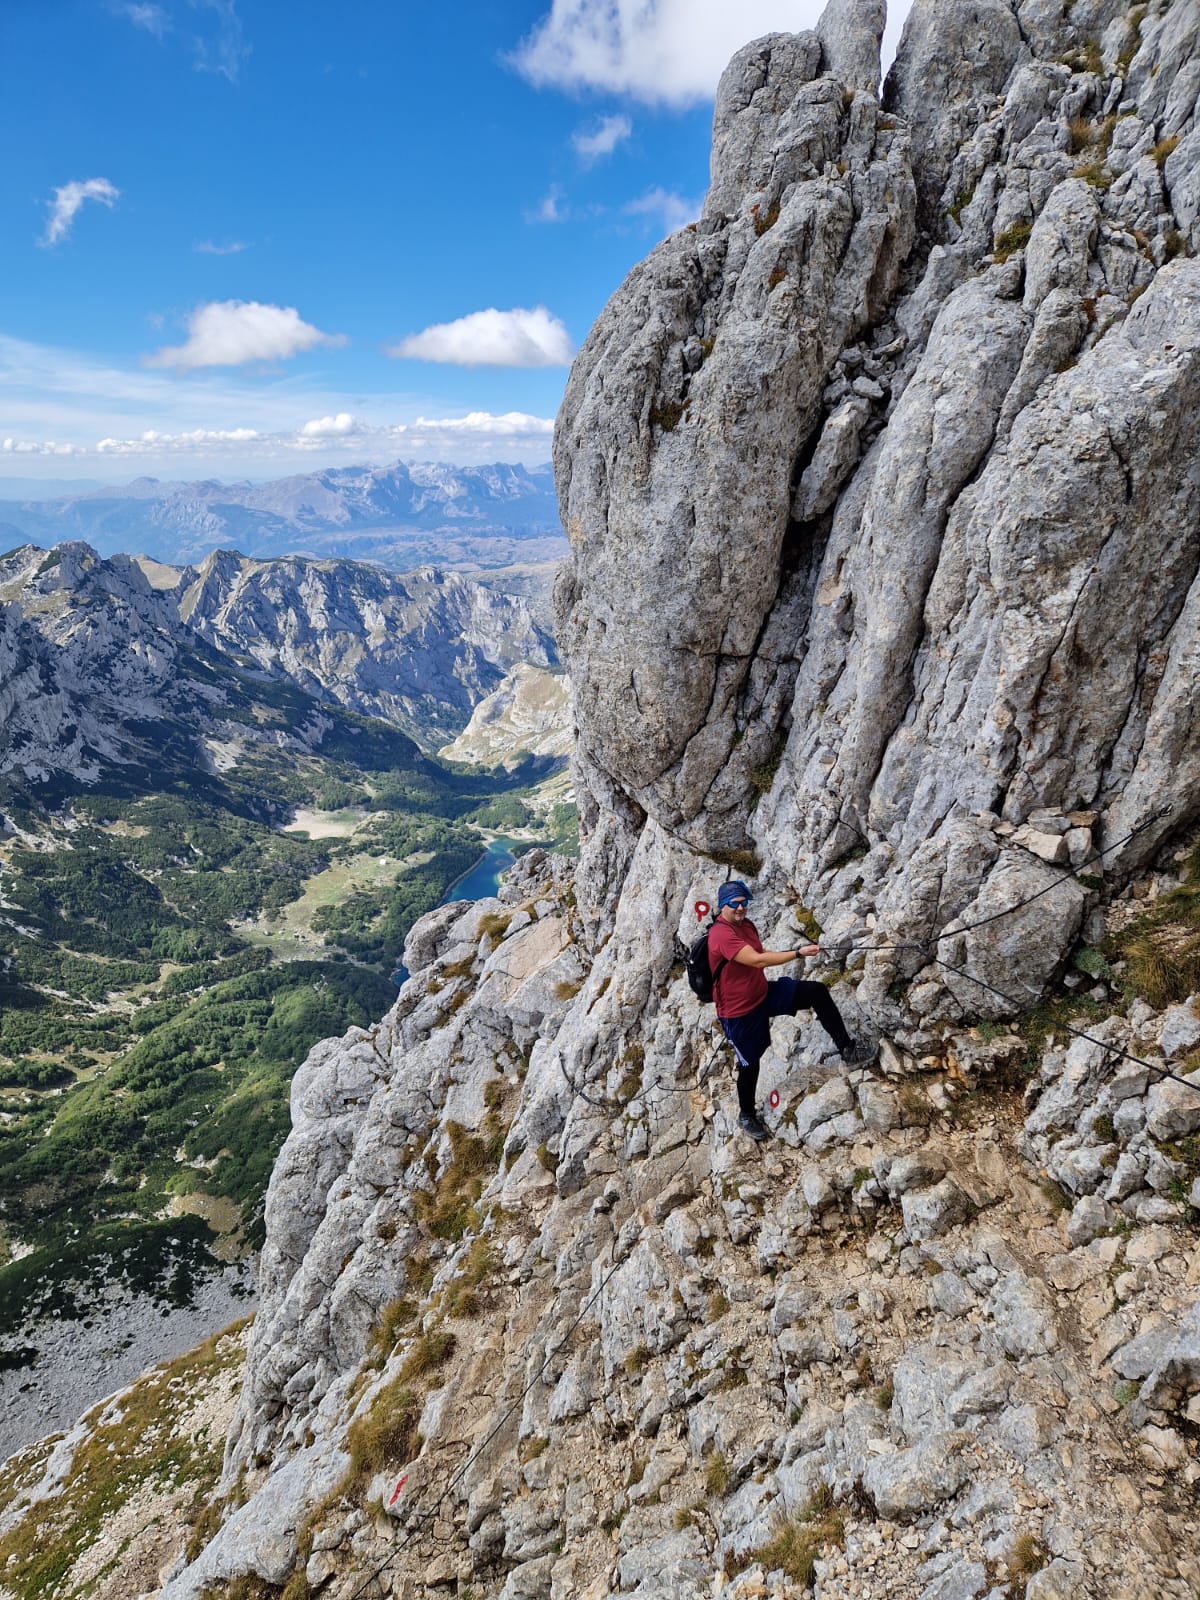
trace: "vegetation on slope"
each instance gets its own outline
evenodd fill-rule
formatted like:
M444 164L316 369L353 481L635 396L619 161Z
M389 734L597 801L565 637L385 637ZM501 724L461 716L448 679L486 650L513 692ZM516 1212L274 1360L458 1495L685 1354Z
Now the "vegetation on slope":
M260 1243L265 1183L287 1128L290 1078L315 1041L379 1019L394 998L393 975L409 928L479 856L482 842L472 823L525 791L540 769L494 774L440 766L387 726L332 709L315 754L288 748L270 737L312 704L286 685L243 686L235 677L231 692L244 732L225 771L199 766L195 736L157 726L146 731L142 764L110 770L92 787L9 785L0 796L8 823L0 827L0 1326L9 1335L39 1311L79 1314L96 1278L118 1278L180 1304L188 1299L196 1273ZM298 807L349 808L351 823L327 832L284 831ZM339 886L308 908L306 893L321 882ZM285 920L303 902L304 918Z
M213 1337L195 1350L148 1373L116 1400L95 1409L89 1417L90 1430L76 1449L62 1485L51 1497L32 1502L0 1538L0 1564L6 1593L18 1600L38 1600L51 1594L62 1600L95 1592L108 1574L138 1557L132 1546L143 1544L148 1588L165 1552L170 1552L219 1476L227 1412L240 1379L244 1350L245 1324ZM41 1478L54 1442L49 1439L13 1456L0 1470L0 1505L16 1511ZM147 1519L148 1504L153 1504L155 1515Z

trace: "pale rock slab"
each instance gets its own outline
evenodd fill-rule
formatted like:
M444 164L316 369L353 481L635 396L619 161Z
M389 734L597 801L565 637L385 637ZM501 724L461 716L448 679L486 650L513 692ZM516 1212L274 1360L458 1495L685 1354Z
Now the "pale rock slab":
M1164 1015L1159 1036L1159 1045L1164 1055L1170 1060L1185 1056L1200 1044L1200 1016L1193 1002L1181 1005L1169 1007Z
M913 1520L951 1497L961 1488L971 1471L971 1466L962 1449L962 1436L952 1432L931 1435L911 1448L875 1460L868 1464L863 1478L882 1516L899 1521Z
M905 1229L911 1239L921 1241L937 1238L966 1218L969 1213L970 1202L960 1187L951 1178L946 1178L932 1188L904 1193L901 1203Z
M998 1282L988 1299L997 1335L1003 1348L1008 1354L1020 1358L1046 1354L1058 1347L1058 1336L1048 1295L1040 1284L1018 1271L1006 1273Z

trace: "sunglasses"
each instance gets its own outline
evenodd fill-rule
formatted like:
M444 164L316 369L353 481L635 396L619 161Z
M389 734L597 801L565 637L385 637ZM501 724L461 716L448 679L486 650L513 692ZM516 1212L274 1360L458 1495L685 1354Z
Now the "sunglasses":
M746 909L748 905L748 900L741 899L728 901L725 903L732 909Z

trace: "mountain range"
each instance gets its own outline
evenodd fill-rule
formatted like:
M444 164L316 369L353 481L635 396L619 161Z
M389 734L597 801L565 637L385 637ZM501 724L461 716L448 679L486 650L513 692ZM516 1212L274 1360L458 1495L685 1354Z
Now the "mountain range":
M398 463L390 467L351 466L262 483L162 482L152 478L48 499L0 501L0 541L53 544L68 540L84 540L104 556L135 550L172 564L194 563L219 546L236 547L261 559L293 554L373 560L398 571L428 563L469 568L558 559L565 551L550 467L531 468L505 463L475 467Z
M27 792L48 793L108 779L137 787L145 766L184 738L210 768L235 759L239 743L256 722L259 701L278 702L284 718L278 737L320 744L332 726L320 703L384 721L435 746L464 727L474 706L498 685L514 662L555 663L553 640L533 619L525 601L429 568L403 579L372 566L347 562L255 561L221 550L195 568L177 569L119 554L106 559L85 543L67 542L49 552L27 545L0 559L0 776Z

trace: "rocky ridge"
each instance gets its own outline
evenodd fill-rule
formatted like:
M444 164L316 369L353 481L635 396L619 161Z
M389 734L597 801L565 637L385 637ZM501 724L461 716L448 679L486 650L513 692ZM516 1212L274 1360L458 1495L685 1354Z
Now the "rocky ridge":
M298 750L318 746L332 724L321 703L384 719L429 743L456 732L517 659L546 665L556 659L552 640L534 621L525 601L431 569L404 579L360 563L254 562L225 551L214 554L197 570L144 569L128 555L102 559L88 545L67 543L48 552L26 545L0 559L0 772L27 783L94 783L101 774L156 758L149 726L187 723L218 747L245 737L245 726L222 710L245 694L270 696L269 683L288 680L300 690L287 736Z
M1096 957L1137 906L1177 893L1170 878L1141 876L1196 819L1197 453L1200 5L917 0L881 105L875 94L882 9L868 0L833 0L815 34L772 36L737 55L717 96L712 186L701 223L663 243L614 298L576 361L559 425L555 463L571 555L558 592L560 635L575 694L584 856L576 872L531 854L494 901L443 907L416 925L404 955L412 976L384 1022L317 1048L294 1081L293 1130L272 1178L258 1315L209 1544L162 1586L165 1600L197 1600L249 1572L272 1594L482 1594L502 1600L767 1594L917 1600L1184 1600L1196 1590L1200 1262L1194 1225L1200 1012L1194 992L1151 1007ZM756 870L756 922L776 948L818 929L848 964L826 973L853 1028L884 1032L879 1071L844 1073L812 1029L780 1027L763 1072L775 1142L755 1152L736 1136L725 1054L681 977L675 949L725 870ZM1074 954L1078 1018L1017 1030L1004 1020L1051 990ZM1166 957L1178 989L1196 949L1187 920Z

